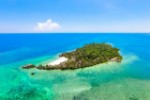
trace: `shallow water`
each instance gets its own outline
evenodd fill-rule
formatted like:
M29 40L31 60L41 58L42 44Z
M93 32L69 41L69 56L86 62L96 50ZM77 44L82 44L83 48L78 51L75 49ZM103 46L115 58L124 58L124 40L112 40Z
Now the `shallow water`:
M150 40L150 36L145 34L82 34L22 34L24 35L16 34L12 35L8 34L6 35L0 35L0 46L4 48L0 48L0 100L150 100ZM110 43L114 46L120 48L120 51L123 56L123 61L120 63L110 62L106 64L102 64L87 68L83 69L73 70L75 71L70 70L62 71L61 70L45 71L35 70L37 69L24 70L20 67L26 64L31 63L38 65L41 64L45 64L56 59L59 53L69 51L88 43L93 42L105 42ZM36 75L30 75L33 71Z

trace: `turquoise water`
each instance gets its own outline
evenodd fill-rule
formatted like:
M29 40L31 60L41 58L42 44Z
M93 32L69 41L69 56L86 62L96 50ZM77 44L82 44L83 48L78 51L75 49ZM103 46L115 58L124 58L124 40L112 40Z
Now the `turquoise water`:
M0 100L150 100L150 38L150 34L1 34L0 37L0 96ZM38 65L42 63L43 65L57 58L59 53L69 51L88 43L92 43L94 42L104 42L109 43L116 47L120 48L120 52L123 56L123 60L122 63L118 63L112 62L106 64L102 64L87 68L83 69L79 69L74 71L70 70L63 71L59 70L47 71L42 71L34 69L29 70L25 70L21 69L21 66L30 63ZM31 74L33 71L35 74L33 77Z

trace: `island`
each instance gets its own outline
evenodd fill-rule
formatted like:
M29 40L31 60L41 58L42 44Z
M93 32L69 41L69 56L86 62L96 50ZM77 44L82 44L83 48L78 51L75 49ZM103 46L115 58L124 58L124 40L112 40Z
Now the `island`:
M72 69L72 70L82 68L88 67L103 63L112 62L110 61L116 62L120 62L122 61L122 57L119 52L119 49L111 46L110 44L104 43L90 43L92 44L87 44L80 48L77 48L77 49L73 51L67 52L60 54L58 59L54 61L49 63L46 65L42 65L36 66L32 64L29 64L22 67L22 68L27 69L36 68L42 70L52 70L59 69L63 70Z

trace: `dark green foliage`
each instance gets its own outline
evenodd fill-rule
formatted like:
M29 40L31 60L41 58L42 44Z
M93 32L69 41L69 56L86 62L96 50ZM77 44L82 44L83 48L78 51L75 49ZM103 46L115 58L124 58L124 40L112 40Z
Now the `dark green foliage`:
M64 53L61 54L60 57L65 57L69 59L67 62L64 62L58 65L53 66L51 65L45 65L47 66L40 65L37 67L36 67L37 69L48 70L59 69L63 70L68 69L75 69L87 67L102 63L103 63L111 61L121 62L122 58L123 57L119 54L119 50L118 48L114 48L110 45L105 43L91 43L93 44L88 44L81 48L76 49L75 51Z
M46 66L40 65L36 67L39 69L45 69Z
M69 61L63 64L67 67L75 69L81 67L86 67L94 65L101 63L104 63L112 60L115 61L119 62L123 59L122 58L119 53L119 49L115 48L114 49L111 45L104 43L99 44L97 43L94 43L86 45L84 47L76 49L75 51L70 52L61 54L60 56L65 56L63 57L69 58Z

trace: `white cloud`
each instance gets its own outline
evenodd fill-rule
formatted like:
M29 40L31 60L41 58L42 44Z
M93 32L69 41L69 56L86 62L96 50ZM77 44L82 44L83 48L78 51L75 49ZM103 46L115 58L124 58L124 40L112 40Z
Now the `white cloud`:
M36 24L38 25L33 29L36 31L52 31L60 28L60 25L58 23L54 22L50 19L49 19L45 22L41 22Z

